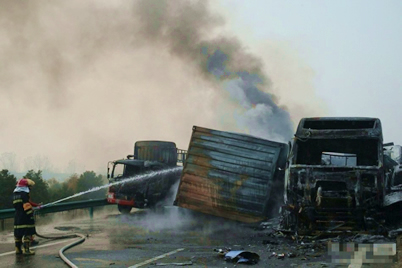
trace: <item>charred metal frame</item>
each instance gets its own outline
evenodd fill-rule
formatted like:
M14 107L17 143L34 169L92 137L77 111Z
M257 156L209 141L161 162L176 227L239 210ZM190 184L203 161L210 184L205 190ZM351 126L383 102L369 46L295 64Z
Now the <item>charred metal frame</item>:
M378 118L350 118L304 118L299 123L288 160L285 176L285 199L283 226L301 231L326 230L336 225L338 230L368 229L368 219L374 219L382 204L384 193L384 186L385 174L383 166L383 141L381 123ZM348 154L355 153L358 159L355 166L322 165L324 163L317 163L317 157L309 155L310 150L314 153L324 153L328 149L336 149L332 152ZM339 149L336 144L340 144ZM342 148L342 144L347 146ZM300 155L303 151L305 155Z

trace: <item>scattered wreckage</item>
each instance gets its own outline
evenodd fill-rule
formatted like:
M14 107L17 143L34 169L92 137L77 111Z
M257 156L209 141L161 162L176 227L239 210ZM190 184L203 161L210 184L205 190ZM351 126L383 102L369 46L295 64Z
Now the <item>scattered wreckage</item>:
M252 223L260 222L277 214L278 205L283 204L280 209L281 229L302 234L314 231L335 233L366 230L378 232L383 226L386 210L382 209L389 205L385 200L395 200L391 204L402 203L402 168L385 149L380 119L361 117L324 117L320 118L303 118L299 123L293 140L287 144L262 139L247 135L203 128L194 126L174 205L241 222Z
M391 213L386 213L397 207L402 210L402 167L397 155L386 148L394 145L384 144L381 123L378 118L330 118L323 118L305 118L300 121L293 140L287 144L261 139L241 134L194 127L175 202L177 206L208 214L246 223L259 223L258 230L265 230L259 236L269 255L261 257L271 259L274 263L279 261L292 266L313 261L325 267L327 263L352 264L373 263L390 264L397 261L395 237L402 235L402 228L393 230L388 224ZM224 248L215 251L228 262L256 264L262 259L258 254L241 248L237 249Z

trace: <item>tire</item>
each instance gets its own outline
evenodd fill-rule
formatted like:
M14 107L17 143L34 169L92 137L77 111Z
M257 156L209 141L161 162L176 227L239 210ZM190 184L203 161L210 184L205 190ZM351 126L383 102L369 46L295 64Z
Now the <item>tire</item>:
M118 205L118 209L120 213L125 214L129 214L132 208L131 206Z

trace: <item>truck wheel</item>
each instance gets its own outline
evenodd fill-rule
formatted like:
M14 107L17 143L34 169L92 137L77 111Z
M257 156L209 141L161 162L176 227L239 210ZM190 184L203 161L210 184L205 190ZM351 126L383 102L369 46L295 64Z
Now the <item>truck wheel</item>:
M131 206L118 205L118 209L120 213L125 214L129 214L132 208Z

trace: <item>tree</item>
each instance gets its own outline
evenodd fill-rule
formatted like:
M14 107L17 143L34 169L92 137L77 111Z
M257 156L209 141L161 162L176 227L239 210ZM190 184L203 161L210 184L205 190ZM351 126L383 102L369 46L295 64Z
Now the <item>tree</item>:
M72 192L76 193L77 191L79 176L76 174L72 174L74 175L70 176L69 180L67 182L67 188L72 190Z
M53 190L57 190L61 189L62 186L63 185L54 178L52 178L47 181L49 189L49 192L52 188Z
M55 178L52 178L47 181L48 186L49 198L50 203L51 202L56 201L56 199L60 198L60 194L62 191L62 187L63 187L62 183L58 182Z
M1 184L0 191L0 209L12 208L13 207L12 200L12 195L16 185L16 181L17 181L15 176L9 173L8 169L4 169L0 171L0 186Z
M32 187L30 196L31 196L33 202L39 202L48 203L50 200L48 183L42 178L42 172L43 171L39 170L36 172L32 171L34 170L29 170L25 176L24 177L32 180L36 183L34 187Z
M77 182L77 192L82 192L93 188L96 187L104 185L104 178L100 175L96 175L95 171L87 171L80 175L80 176ZM89 199L104 198L106 193L105 190L99 190L92 193L87 194L81 198L79 199Z
M40 200L42 202L53 202L73 195L77 193L85 191L94 187L100 186L105 184L106 180L104 176L98 175L92 171L87 171L79 176L75 173L62 183L53 178L47 181L46 183L48 194L48 201ZM90 199L105 198L106 190L101 190L89 193L73 199L68 201L83 200ZM31 169L30 175L36 183L39 182L40 185L42 185L41 174L34 173ZM33 191L32 197L37 196L37 193ZM37 184L36 184L33 189L37 187Z
M49 190L49 194L50 202L58 201L59 200L72 195L76 193L78 177L78 175L74 174L68 180L63 182L63 183L58 182L57 180L53 178L49 180L48 179Z

